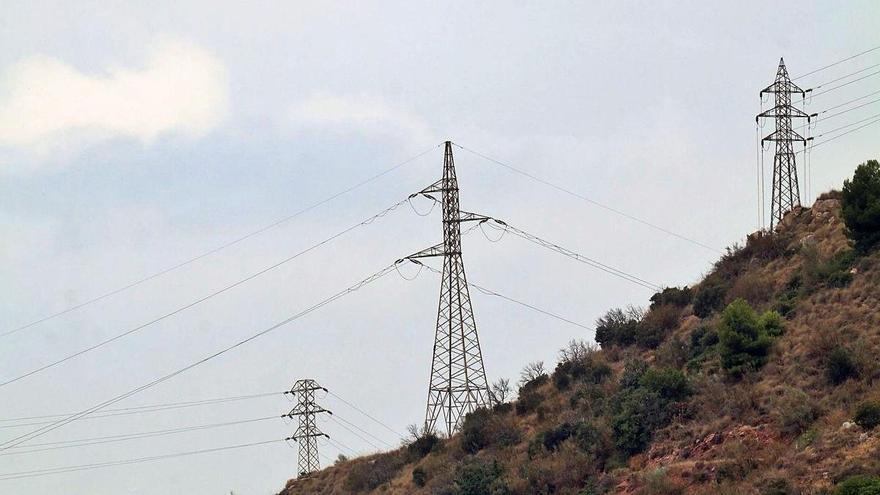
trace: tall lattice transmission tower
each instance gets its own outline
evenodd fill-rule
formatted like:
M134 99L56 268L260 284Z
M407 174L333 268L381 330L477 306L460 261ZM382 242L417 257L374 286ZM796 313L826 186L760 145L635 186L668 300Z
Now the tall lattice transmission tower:
M803 90L791 81L783 59L780 58L775 81L759 93L762 98L765 93L776 95L773 107L757 115L756 119L773 117L775 121L775 130L761 139L761 145L768 141L776 143L773 171L770 229L780 222L786 213L801 204L793 143L797 141L805 145L807 140L795 131L792 126L792 118L805 118L810 121L810 115L792 106L791 95L800 93L803 98L809 90Z
M442 206L443 242L406 258L412 260L429 257L443 257L442 277L425 421L426 431L437 431L437 423L442 420L447 435L452 435L458 428L463 417L474 410L488 405L490 396L462 257L460 223L471 221L485 221L486 217L459 211L459 191L451 142L447 141L445 145L443 178L418 193L433 198L432 194L440 194Z
M296 440L299 446L298 459L298 478L306 477L320 469L317 441L318 437L324 436L330 438L327 434L321 432L316 423L316 415L320 413L333 413L316 404L315 395L316 390L328 391L312 379L303 379L295 382L294 386L284 394L293 394L298 403L289 413L282 416L292 418L299 417L299 425L295 434L284 440Z

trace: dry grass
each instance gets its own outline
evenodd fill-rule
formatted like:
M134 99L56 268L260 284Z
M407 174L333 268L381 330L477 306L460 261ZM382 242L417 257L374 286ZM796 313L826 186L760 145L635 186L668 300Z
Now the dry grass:
M880 473L880 431L864 432L857 426L844 428L861 401L880 398L880 366L876 357L880 352L880 252L857 264L851 284L841 288L821 288L799 299L782 336L777 339L768 364L760 371L734 383L719 372L717 360L710 358L688 372L694 394L672 423L656 432L648 450L625 461L610 461L601 473L572 441L564 441L557 450L529 457L529 445L539 434L564 422L605 420L603 404L571 400L585 384L576 381L564 391L557 390L551 380L537 388L543 398L539 411L519 416L512 412L503 420L520 432L520 441L510 446L489 446L476 456L501 462L511 494L577 494L588 481L616 494L762 494L785 483L794 493L817 494L845 476L861 472ZM844 234L837 198L828 194L810 208L789 215L778 238L757 238L748 249L727 257L713 277L725 276L729 287L725 301L742 298L761 309L771 308L790 280L804 269L804 252L816 253L819 260L828 260L851 245ZM717 327L717 314L700 321L690 306L652 315L667 337L656 350L614 347L598 353L612 368L614 378L596 386L594 394L612 398L625 362L635 359L661 366L683 367L682 346L698 326ZM391 480L368 493L425 495L446 492L453 484L456 464L466 457L455 437L439 451L400 468ZM377 459L373 455L329 467L309 479L290 483L283 494L348 493L345 483L355 466ZM830 384L824 372L829 351L842 345L853 352L860 374L837 385ZM424 488L412 484L412 470L418 466L428 475Z

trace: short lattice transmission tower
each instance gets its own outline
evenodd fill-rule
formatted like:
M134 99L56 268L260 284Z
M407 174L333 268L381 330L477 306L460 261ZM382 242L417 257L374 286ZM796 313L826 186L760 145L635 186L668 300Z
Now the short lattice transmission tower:
M438 422L442 422L447 434L451 436L458 428L464 416L475 409L489 405L489 391L462 256L460 223L472 221L485 221L487 217L459 211L459 191L451 142L447 141L445 146L443 178L419 193L432 198L432 193L441 196L444 242L406 258L412 260L429 257L443 257L442 277L425 421L426 431L438 431Z
M295 382L294 386L284 394L292 394L297 401L296 405L289 413L282 416L291 418L298 417L299 425L295 433L285 440L294 440L299 444L298 461L298 478L306 477L320 469L317 439L322 436L330 438L327 434L321 432L316 423L316 415L320 413L333 413L317 405L314 394L318 390L328 391L313 379L303 379Z
M759 93L762 98L764 94L773 94L775 102L773 107L757 115L756 121L761 118L775 118L775 130L761 139L761 146L766 142L775 142L776 146L774 158L771 209L770 229L780 222L786 213L801 204L793 142L800 142L805 145L808 139L804 138L792 128L792 118L805 118L810 122L810 115L791 105L791 94L800 94L803 98L809 90L803 90L791 81L783 59L781 58L778 67L775 81Z

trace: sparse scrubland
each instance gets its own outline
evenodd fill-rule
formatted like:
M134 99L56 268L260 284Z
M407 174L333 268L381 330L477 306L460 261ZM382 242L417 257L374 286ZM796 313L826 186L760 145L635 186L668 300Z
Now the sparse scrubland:
M773 233L752 233L744 245L730 247L701 282L692 287L669 288L651 297L649 308L614 308L597 320L596 339L601 347L576 341L564 347L552 372L531 364L512 403L499 392L494 407L469 414L459 434L446 440L418 432L398 450L340 462L308 478L289 481L282 494L351 493L474 495L481 494L734 494L783 495L787 494L880 495L880 248L880 164L872 161L861 165L842 190L823 194L811 208L795 208Z

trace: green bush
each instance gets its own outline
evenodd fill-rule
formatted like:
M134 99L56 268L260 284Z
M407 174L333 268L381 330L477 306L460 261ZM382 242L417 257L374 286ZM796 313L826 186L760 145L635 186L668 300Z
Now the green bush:
M827 378L830 383L837 385L851 378L856 378L859 374L858 367L850 351L843 347L837 347L829 354L825 369Z
M876 401L866 401L859 405L854 418L856 423L864 429L869 430L874 428L880 424L880 402Z
M424 432L406 445L406 450L408 458L408 462L413 462L423 458L435 449L441 442L440 438L435 434L431 432Z
M673 305L679 307L684 307L691 303L693 299L693 290L686 286L682 288L675 287L669 288L665 288L660 292L656 293L650 298L651 304L649 309L664 305Z
M842 192L842 215L847 229L847 233L854 242L856 248L863 252L867 252L880 243L880 163L876 160L869 160L857 167L852 180L845 180Z
M654 431L668 424L673 415L672 404L683 400L690 395L690 388L685 377L680 371L672 369L649 369L644 366L629 364L625 370L621 380L620 388L613 401L614 407L611 423L615 444L620 450L629 455L642 451L650 441Z
M694 299L693 311L696 316L703 318L710 316L715 311L719 309L723 306L724 300L729 287L724 281L716 278L707 278L701 285Z
M719 348L723 367L732 377L739 377L748 372L759 369L766 363L773 341L773 337L782 333L782 319L776 312L767 312L759 317L747 302L738 298L724 309L718 333L719 337Z
M596 321L596 328L595 339L602 347L623 346L630 346L635 344L638 327L643 315L641 309L630 307L625 310L618 308L610 310L602 317Z
M454 482L454 495L508 495L510 491L503 477L505 469L495 460L486 460L475 458L469 458L459 465L456 470Z
M850 477L836 485L834 495L880 495L880 477L863 475L858 475Z

